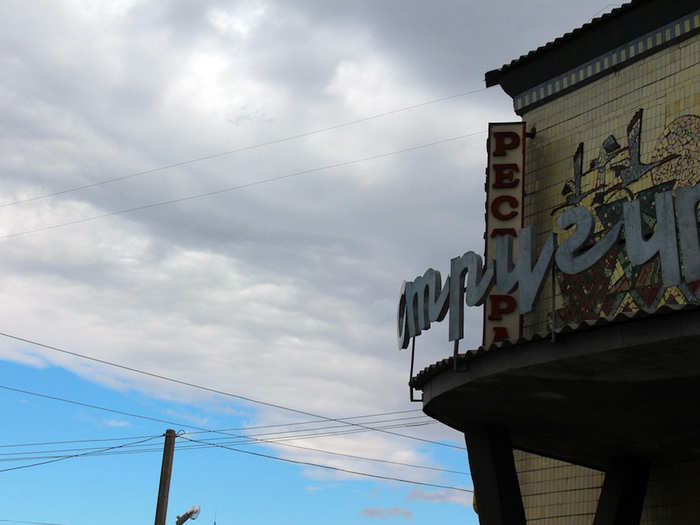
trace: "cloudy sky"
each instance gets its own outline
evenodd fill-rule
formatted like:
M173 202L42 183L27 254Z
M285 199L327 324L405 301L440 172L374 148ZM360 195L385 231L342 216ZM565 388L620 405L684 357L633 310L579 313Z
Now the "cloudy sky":
M482 247L486 123L515 120L510 99L497 88L484 89L483 74L619 5L556 0L514 1L213 1L6 1L0 2L0 137L0 294L0 332L332 419L420 408L408 402L409 355L396 349L394 319L399 286L431 266L446 274L451 257ZM251 427L306 422L314 418L158 380L3 337L0 343L0 386L22 390L0 392L6 427L0 445L158 435L177 422L183 430L246 427L248 436L262 431ZM401 522L439 517L447 522L476 522L469 492L375 480L210 447L176 453L169 520L193 504L201 505L203 523L332 523ZM151 453L90 456L0 473L8 498L0 519L76 524L139 522L152 519L160 465L161 437L151 440ZM469 476L314 452L307 448L457 471L468 469L461 435L429 422L417 411L353 420L371 426L395 426L394 432L453 444L446 447L335 423L334 435L313 438L332 422L270 428L278 432L305 429L307 433L285 444L244 445L251 452L470 490ZM129 443L124 440L0 448L0 470L70 454ZM417 342L417 368L451 354L444 327L436 327ZM480 344L480 311L467 315L467 348ZM33 392L117 410L128 415L37 397ZM220 443L223 435L201 433L197 439ZM178 437L178 447L194 445Z

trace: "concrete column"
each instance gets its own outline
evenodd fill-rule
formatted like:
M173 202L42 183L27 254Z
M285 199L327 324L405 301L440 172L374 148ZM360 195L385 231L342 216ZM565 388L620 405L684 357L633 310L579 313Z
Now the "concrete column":
M624 458L614 461L611 467L606 473L593 525L639 525L641 517L649 476L649 465L647 461L636 458Z
M465 433L465 439L468 451L470 469L474 486L477 493L476 497L478 507L480 525L525 525L526 521L519 484L515 467L512 447L509 435L506 430L488 427L475 427Z

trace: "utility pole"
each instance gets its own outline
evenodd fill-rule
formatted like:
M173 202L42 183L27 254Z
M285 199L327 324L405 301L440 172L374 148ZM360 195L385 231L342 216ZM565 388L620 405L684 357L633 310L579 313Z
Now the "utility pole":
M155 518L155 525L165 525L171 476L173 463L174 449L176 434L173 429L167 429L165 433L165 439L163 453L160 481Z

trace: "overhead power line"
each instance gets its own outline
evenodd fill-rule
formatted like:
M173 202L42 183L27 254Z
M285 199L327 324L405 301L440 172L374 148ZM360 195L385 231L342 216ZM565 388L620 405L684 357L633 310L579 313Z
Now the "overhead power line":
M328 437L346 436L360 432L367 432L363 429L345 427L345 430L338 432L321 432L309 434L275 437L260 438L255 434L245 435L247 434L228 434L219 430L208 430L207 432L214 434L221 434L226 437L212 438L207 438L211 441L217 441L224 442L229 445L260 445L269 444L285 446L285 441L297 441ZM4 452L0 453L0 458L6 458L12 456L19 456L29 454L42 454L64 452L74 452L88 450L97 450L101 448L100 446L89 446L87 447L77 447L53 449L25 450L18 452ZM398 423L374 427L372 428L409 428L417 426L433 425L437 422L428 420L418 423ZM198 434L198 432L192 432L181 430L188 435ZM127 441L132 438L124 439L113 439L109 441ZM181 424L181 428L188 426ZM25 448L21 444L18 448Z
M177 384L259 405L286 411L323 420L376 431L386 434L464 451L465 447L417 437L382 429L375 429L359 423L321 415L305 410L290 407L277 403L264 401L240 394L233 393L174 378L124 365L50 345L4 332L0 332L0 336L4 337L68 355L124 370L149 377L155 378Z
M252 434L236 435L226 434L220 430L206 429L189 433L194 434L202 432L213 433L224 433L227 437L218 439L244 438L245 440L220 443L216 445L257 445L266 444L293 448L354 459L462 475L470 473L436 467L362 456L312 447L279 442L282 440L296 440L331 435L361 432L365 429L353 429L344 432L285 436L274 438L263 439L256 436L267 434ZM24 461L34 459L41 459L60 460L87 455L96 456L120 454L128 454L148 452L160 452L161 448L141 449L131 449L144 441L138 441L131 443L121 444L115 447L90 447L74 449L45 450L1 453L0 457L4 456L0 461ZM115 412L112 409L56 396L0 385L0 388L11 391L110 412ZM12 445L0 445L4 447L23 447L31 445L49 445L61 443L90 442L106 440L110 441L121 440L131 440L141 436L130 436L132 437L83 440L19 443ZM37 456L43 454L61 452L84 452L83 454L76 454L53 456ZM190 424L169 421L176 426L183 427L201 428ZM132 417L140 417L146 419L156 419L129 412L122 412ZM389 428L412 426L418 423L403 423ZM178 449L201 448L199 445L191 447L178 447ZM53 462L49 461L33 464L28 466L40 465ZM416 418L396 418L387 422ZM315 430L322 430L326 428L339 428L339 426L323 427ZM111 451L117 448L129 449L117 452ZM145 436L145 440L152 440L154 436ZM310 429L300 429L295 432L306 432ZM289 433L295 431L285 431L272 434ZM433 424L433 421L419 424ZM373 424L383 422L374 420ZM6 457L22 455L25 457ZM271 425L261 425L261 427L268 427ZM370 427L374 429L382 427Z
M350 427L344 426L342 430L319 432L313 432L302 434L296 434L265 438L251 437L250 440L260 442L272 442L277 443L283 441L290 441L304 439L311 439L327 437L343 436L357 433L368 432L363 428ZM435 420L427 418L425 420L401 423L394 423L389 425L375 426L369 427L370 423L363 423L369 428L375 430L405 428L412 428L436 424L439 423ZM225 435L229 437L211 438L213 440L225 440L234 437L241 440L241 436L218 431L214 433ZM338 426L329 428L342 428ZM374 425L374 422L370 424ZM191 434L197 434L196 432Z
M225 436L218 438L208 438L213 441L225 441L229 444L279 444L283 441L292 441L337 436L343 436L360 432L366 432L366 430L352 427L344 427L343 431L327 432L312 432L303 434L283 435L275 437L258 437L269 435L265 433L231 434L221 430L214 429L197 432L187 431L188 436L202 433L213 433ZM15 456L24 454L66 452L71 452L87 450L98 450L99 446L90 446L92 447L52 449L42 449L37 451L5 452L0 453L0 457L9 456ZM373 429L380 428L406 428L436 424L434 420L426 419L425 421L415 422L404 422L396 423L397 420L374 421L370 424L384 423L388 422L393 424L372 427ZM149 436L132 436L131 437L113 438L107 441L124 441L142 438ZM12 448L24 448L33 444L21 443ZM181 423L177 427L201 428L191 425ZM339 426L329 428L340 428ZM54 397L50 399L60 399ZM91 408L95 408L94 404Z
M186 428L193 429L200 432L190 432L193 434L200 433L213 433L225 435L227 440L233 438L240 439L251 439L251 436L244 434L231 434L222 430L212 429L208 429L194 425L180 422L169 421L124 411L118 411L97 405L69 399L57 396L11 387L4 385L0 385L0 389L12 391L46 399L53 400L93 409L105 411L112 413L116 412L126 416L153 421L166 423L181 428ZM378 422L371 422L363 425L358 428L354 426L350 429L338 432L330 432L316 433L292 436L284 436L276 439L279 440L302 439L342 435L353 433L369 431L388 431L385 429L400 428L417 425L415 423L409 424L390 425L382 427L367 426ZM276 440L269 439L253 438L252 441L264 443L268 441L275 442ZM322 430L328 428L341 428L342 426L322 427L317 430ZM427 421L421 425L437 423L434 421ZM145 436L135 436L135 438L143 437ZM393 420L386 420L390 422Z
M109 408L80 401L71 400L57 396L34 392L27 390L11 387L4 385L0 385L0 389L6 390L42 398L58 401L93 409L104 411L129 417L156 422L179 427L184 426L182 424L168 420L133 413Z
M295 445L289 443L273 442L274 445L310 451L354 459L365 461L375 462L407 467L434 471L453 474L466 475L470 475L470 473L466 471L459 471L424 465L420 465L403 462L389 460L362 456L321 449L318 448Z
M75 192L81 190L108 184L191 164L223 157L237 153L256 149L299 139L365 122L387 116L434 104L459 98L486 90L488 88L481 88L434 99L349 121L314 130L237 148L217 153L168 164L154 168L143 170L120 176L114 177L61 190L0 204L0 208L46 199L57 196Z
M228 441L233 437L240 441L229 441L224 444L247 445L272 445L298 449L368 461L377 462L462 475L470 473L429 466L419 465L354 455L312 447L283 443L282 440L296 440L349 434L367 431L363 428L353 428L346 431L315 434L295 435L264 439L257 437L266 433L235 435L226 433L222 430L210 429L203 429L187 434L208 433L223 434ZM91 451L91 455L111 455L121 453L159 452L161 449L124 450L119 452L110 452L98 447L84 447L86 448L31 451L0 453L1 461L11 461L35 459L61 459L74 456L36 456L40 454L63 452ZM56 396L0 385L2 389L105 411L112 412L115 410L97 405L89 404ZM72 440L45 442L23 443L11 445L0 445L3 448L91 442L102 441L130 440L140 438L151 439L152 436L131 436L119 438L107 438L84 440ZM384 427L367 427L374 431L381 428L398 428L419 425L436 424L435 420L422 423L406 423ZM169 422L178 427L201 428L193 425L175 422ZM155 419L137 414L124 412L125 415L147 419ZM396 418L385 422L400 421L408 418ZM315 430L322 430L326 428L340 428L340 425L331 427L322 427ZM137 443L121 445L126 448L135 446ZM9 458L6 456L18 456L24 453L24 457ZM310 429L301 429L296 432L308 432ZM289 433L295 431L286 431L280 433ZM370 422L375 424L383 421Z
M74 458L92 455L97 452L93 451L92 452L88 452L63 456L57 458L34 463L22 465L4 469L0 469L0 473L17 470L35 467ZM135 445L146 442L161 436L162 434L158 435L155 435L136 442L108 447L103 448L98 452L105 452L111 450L119 449L131 445Z
M69 399L58 396L40 393L8 386L6 385L0 385L0 389L6 390L51 400L59 401L65 403L127 416L161 423L165 423L180 428L187 428L196 430L189 434L206 433L212 433L223 434L227 439L232 437L239 438L244 438L249 436L244 434L232 434L228 433L228 429L208 429L187 423L171 421L135 413L117 410L102 406ZM366 425L377 423L398 421L403 418L398 419L373 422L368 422L358 428L352 428L352 432L371 430L376 430L381 427L371 427ZM333 433L325 432L321 434L311 434L292 436L287 436L282 439L291 438L301 438L325 436ZM340 425L331 427L322 427L309 430L324 430L330 428L347 428L347 426ZM146 436L133 436L134 440ZM339 419L340 422L345 422L347 419ZM401 426L410 426L408 425L398 425ZM288 430L286 433L293 432Z
M286 179L357 164L364 162L388 157L437 145L455 141L486 133L482 131L442 139L428 143L415 145L393 151L341 162L334 163L246 183L230 186L216 190L209 191L171 199L164 200L81 218L74 220L8 234L0 236L0 240L18 237L79 224L90 222L104 218L178 203L227 193L251 187L280 181Z
M211 440L236 438L240 441L230 441L224 444L245 445L272 445L305 450L332 455L342 456L361 460L393 464L415 468L438 471L469 476L469 472L457 471L430 466L411 464L348 454L314 447L310 447L280 442L284 440L294 440L343 435L366 431L364 428L354 428L339 432L328 432L317 434L294 435L263 439L256 436L267 434L246 434L240 435L228 434L222 430L206 429L185 423L169 422L178 427L194 428L199 430L187 434L208 433L224 434L226 438L210 438ZM43 454L59 452L88 450L94 453L90 455L112 455L116 452L104 452L98 447L88 447L84 448L56 450L43 450L34 452L0 453L0 457L5 456L1 461L23 460L30 459L29 454ZM113 409L50 395L42 394L26 390L0 385L2 389L59 401L95 409L113 412ZM22 447L32 445L46 445L66 443L102 441L102 439L87 440L59 441L37 443L23 443L12 445L1 445L1 447ZM425 422L415 423L405 423L383 427L367 427L367 430L374 430L390 428L399 428L420 425L436 424L433 420ZM138 450L125 450L120 453L159 452L161 448ZM120 438L107 438L108 441L142 438L145 436L132 436ZM64 458L68 456L40 456L33 459L43 459ZM145 419L154 419L147 416L124 412L131 417L141 417ZM7 458L7 456L16 456L23 453L26 457L16 458ZM315 430L322 430L326 428L340 428L340 425L331 427L322 427ZM393 420L387 420L383 422L400 421L407 418L398 418ZM124 447L131 447L136 444L128 444ZM299 431L307 431L310 429L302 429ZM371 424L380 423L376 421ZM293 431L281 432L288 433Z
M216 443L223 445L256 445L267 444L304 450L357 460L405 467L459 475L471 475L466 471L461 471L432 466L363 456L316 448L265 440L265 443L261 443L256 440L250 440L246 442ZM102 452L93 447L74 449L45 450L41 451L26 451L15 453L5 453L0 456L7 456L11 454L19 454L13 457L0 457L0 462L17 461L24 461L65 457L61 452L80 451L95 451L91 456L127 455L129 454L158 453L162 452L162 448L133 448L135 445L127 445L123 450ZM192 445L176 445L176 450L184 451L207 448L211 448L211 445L199 444Z
M256 436L261 434L234 435L226 434L226 439L235 438L245 438L246 441L229 442L237 445L256 444L276 445L367 461L376 462L463 475L469 473L424 465L420 465L349 454L311 447L278 442L283 439L305 439L311 437L319 437L318 434L284 436L276 438L261 439ZM2 461L41 459L50 460L14 468L26 468L71 458L89 455L93 456L112 455L120 452L109 452L115 449L133 447L153 438L155 436L146 436L144 440L105 448L91 447L81 449L53 450L43 450L35 452L5 453L0 454L5 457ZM0 385L2 389L91 408L111 412L115 411L109 408L36 392ZM56 456L36 456L36 454L43 454L66 451L74 452L79 451L84 453ZM160 452L159 448L154 449L124 450L120 453ZM125 415L152 420L159 420L138 414L120 411ZM169 421L176 426L183 427L202 428L197 426ZM219 433L225 433L219 430L203 429L198 432ZM65 443L65 442L55 442L32 443L31 445ZM23 453L26 457L16 458L7 458L7 456L17 455ZM353 429L339 434L353 432L364 431L364 429ZM19 447L30 445L29 443L23 443L13 445ZM333 427L323 427L315 430L322 430L326 428L338 428L338 425ZM74 442L97 441L95 440L74 440ZM401 426L413 425L416 423L403 423ZM296 432L308 432L309 429L301 429ZM285 431L272 434L289 433L294 431ZM397 418L393 421L399 421L406 418ZM330 434L320 434L321 437ZM9 445L1 445L5 448ZM5 469L0 471L10 470L14 469ZM380 427L369 427L375 429ZM224 444L219 443L215 446ZM209 444L205 446L213 446Z
M254 429L259 429L276 428L290 426L294 426L315 424L319 423L318 419L305 421L282 423L261 425L241 427L233 427L218 429L221 431L242 431ZM419 412L423 413L421 409L407 409L409 410L392 411L376 413L364 415L339 418L337 420L344 421L358 419L363 419L370 418ZM394 420L409 419L411 418L397 418ZM364 422L365 424L369 424L371 422ZM421 416L414 416L412 417L423 417ZM191 434L198 432L189 432Z
M264 433L231 434L221 430L214 429L197 432L187 431L188 436L203 433L209 433L220 434L225 437L213 437L207 438L213 441L225 441L229 444L238 444L279 443L285 441L294 441L327 437L342 436L366 431L365 429L343 426L344 430L331 432L326 431L298 434L270 436ZM390 423L389 425L375 426L371 428L406 428L436 424L436 421L427 418L423 421L405 422L395 422L399 420L376 421L370 424L385 423ZM99 446L90 446L92 447L52 449L42 449L37 452L69 452L85 450L94 450L100 448ZM0 452L0 457L34 453L24 450L20 452ZM133 437L113 438L108 441L125 441L143 438L149 436L131 436ZM180 424L178 427L201 428L186 424ZM13 448L25 448L28 444L19 444ZM329 428L340 428L339 426Z
M361 476L417 485L433 487L470 493L474 490L459 487L409 480L391 476L387 476L357 471L306 461L274 456L267 454L231 447L225 445L192 439L185 436L180 436L180 439L184 439L196 443L206 444L211 446L228 450L235 452L254 456L293 464L309 466Z
M321 435L329 430L342 429L348 430L347 423L330 425L310 428L306 427L302 428L253 433L244 435L249 436L276 436L282 439L289 437L294 438L299 435L306 436ZM435 420L423 415L416 415L407 417L383 419L360 422L365 425L373 425L383 423L396 423L401 422L399 426L411 426L419 423L430 422ZM249 430L245 428L238 427L234 428L217 429L215 433L222 433L229 437L234 435L227 433L236 430ZM210 433L210 431L201 430L187 433L191 434ZM363 430L365 429L350 427L350 430ZM315 421L316 425L323 422ZM319 434L318 431L326 431ZM217 438L221 440L226 438Z
M466 492L474 492L466 488L405 479L393 476L383 475L348 469L308 461L282 457L232 447L218 443L212 443L201 440L196 440L183 435L178 438L197 444L209 447L222 449L253 456L292 464L310 466L359 476L430 487ZM4 469L0 469L0 473L43 465L73 458L101 455L106 455L109 451L139 444L163 436L159 434L134 443L127 443L85 453L60 456L43 461ZM159 449L152 449L159 452Z
M53 441L6 444L0 444L0 448L13 448L31 446L41 446L80 443L129 440L143 438L148 436L138 435L140 436L126 436L111 438L102 438L84 439ZM262 425L256 425L241 427L232 427L216 429L217 432L244 431L289 426L305 425L319 423L318 419L310 421L293 422ZM344 420L357 419L409 413L421 411L420 409L408 409L410 410L393 411L341 418L337 419ZM213 432L215 430L199 431L187 432L191 434ZM59 400L67 402L73 402L64 398L58 398ZM185 425L177 422L174 426L181 427ZM29 391L23 391L19 389L13 389L23 393L29 393ZM30 395L40 395L32 392ZM105 407L98 407L101 410Z

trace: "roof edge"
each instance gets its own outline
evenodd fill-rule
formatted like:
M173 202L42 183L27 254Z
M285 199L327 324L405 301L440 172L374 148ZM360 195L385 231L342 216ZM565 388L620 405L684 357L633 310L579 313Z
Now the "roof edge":
M582 37L593 31L598 31L601 25L609 23L613 19L654 0L634 0L613 9L609 12L597 17L592 18L591 21L562 35L549 42L506 64L497 69L490 70L485 73L485 81L486 87L491 87L499 84L503 75L513 68L525 66L528 63L536 60L556 46L562 45L567 41Z
M662 0L633 0L563 35L497 69L486 72L484 76L486 87L500 85L508 95L514 97L530 88L578 66L612 49L660 27L698 9L697 0L674 0L673 4Z

